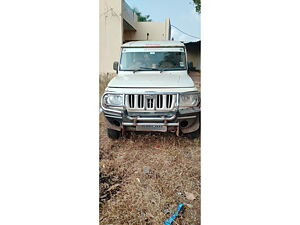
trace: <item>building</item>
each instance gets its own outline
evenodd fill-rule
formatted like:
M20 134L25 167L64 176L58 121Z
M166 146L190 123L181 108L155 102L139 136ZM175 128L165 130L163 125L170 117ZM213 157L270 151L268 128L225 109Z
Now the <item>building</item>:
M192 62L193 64L193 70L196 71L200 71L201 69L201 41L196 41L198 42L191 42L185 43L187 54L187 58L188 62Z
M129 41L150 40L170 40L170 35L171 30L170 19L166 18L164 22L138 22L137 16L134 12L124 0L100 0L100 73L110 73L114 72L112 66L114 61L119 61L120 53L120 46L124 43Z

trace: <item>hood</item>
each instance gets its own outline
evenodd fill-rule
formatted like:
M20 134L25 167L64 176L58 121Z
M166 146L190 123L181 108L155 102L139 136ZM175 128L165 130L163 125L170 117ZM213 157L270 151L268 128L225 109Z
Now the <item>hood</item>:
M171 72L165 71L161 73L158 71L153 72L153 71L139 71L134 73L120 74L114 78L109 82L108 87L113 87L136 88L148 88L152 87L159 88L181 88L194 87L194 84L191 78L187 74L180 71Z

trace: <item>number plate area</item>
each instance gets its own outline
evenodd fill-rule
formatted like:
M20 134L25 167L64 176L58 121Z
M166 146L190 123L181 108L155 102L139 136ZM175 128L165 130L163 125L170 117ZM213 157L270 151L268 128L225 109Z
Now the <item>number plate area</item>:
M161 125L139 125L137 126L136 127L136 131L152 131L167 132L167 126Z

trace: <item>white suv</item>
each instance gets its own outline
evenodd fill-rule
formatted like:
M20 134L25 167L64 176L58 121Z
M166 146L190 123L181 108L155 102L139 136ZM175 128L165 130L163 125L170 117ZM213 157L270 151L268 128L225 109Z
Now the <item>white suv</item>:
M120 63L114 61L113 68L117 71L117 76L110 81L101 99L101 106L107 122L107 127L108 137L115 139L127 131L142 131L175 132L178 136L182 133L192 137L198 137L200 134L200 119L201 115L200 104L200 93L195 86L192 80L188 74L188 66L185 47L183 43L174 41L134 41L122 45Z

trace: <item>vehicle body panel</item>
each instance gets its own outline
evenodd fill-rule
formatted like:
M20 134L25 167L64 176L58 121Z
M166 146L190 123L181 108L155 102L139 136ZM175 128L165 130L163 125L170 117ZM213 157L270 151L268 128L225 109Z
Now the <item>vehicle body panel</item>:
M119 75L112 79L108 86L109 88L113 87L122 88L145 88L149 87L156 88L191 88L195 86L192 80L186 73L186 71L162 71L164 72L156 71L138 71L134 73L127 71L122 71Z
M199 93L188 73L186 64L184 70L147 71L143 70L136 71L130 70L131 71L117 70L118 75L109 82L102 99L107 95L117 94L123 96L123 104L119 106L106 106L101 100L101 107L106 118L108 128L119 131L155 131L166 132L168 131L175 132L178 136L180 132L185 133L196 132L200 126L200 100L198 106L188 107L184 107L180 106L181 95L183 95ZM123 44L121 48L154 47L162 47L167 49L169 47L177 47L184 48L184 53L187 54L183 43L174 41L136 41ZM140 101L145 105L150 103L151 108L146 107L138 108L136 107L138 103L134 102L128 103L128 98L132 101ZM156 108L157 101L159 96L164 105L163 108ZM167 99L171 99L170 95L172 95L172 103L169 108L165 108ZM130 107L129 104L134 104L134 107Z

